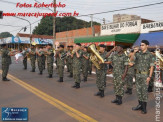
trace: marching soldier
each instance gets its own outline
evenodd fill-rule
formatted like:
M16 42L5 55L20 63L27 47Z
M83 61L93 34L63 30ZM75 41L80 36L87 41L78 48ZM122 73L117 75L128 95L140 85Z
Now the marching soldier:
M151 79L153 73L154 67L154 59L152 55L148 50L149 42L146 40L142 40L141 45L141 52L135 54L133 59L135 59L134 61L136 65L136 88L138 96L138 100L139 104L135 107L132 108L132 110L139 110L143 111L140 113L145 114L147 113L146 107L147 105L148 95L148 90L147 92L148 88L149 82Z
M37 53L37 54L38 68L40 72L39 74L42 75L43 69L44 69L43 62L43 56L44 54L43 47L40 47L39 51L35 53Z
M44 53L42 58L43 58L42 64L43 66L43 70L45 70L45 68L46 62L45 64L46 61L46 57ZM44 45L43 50L46 50L46 46L45 47Z
M84 47L83 52L82 63L83 61L82 66L83 78L84 76L83 81L86 82L87 81L88 71L88 66L90 54L88 52L88 48L86 47Z
M2 54L1 52L2 60L2 81L9 81L11 80L7 79L8 69L9 71L9 66L11 63L11 56L14 56L14 52L10 52L8 49L6 44L2 44L2 49L1 50Z
M24 68L26 71L27 67L27 60L28 52L28 48L26 46L23 52L23 58L24 56L23 61Z
M129 66L128 69L127 76L126 74L125 81L127 89L125 92L127 94L131 95L132 94L133 84L133 79L135 75L135 73L134 66ZM128 57L129 61L131 61L131 55L133 55L133 52L131 52Z
M126 76L128 67L128 59L126 55L124 53L123 49L123 45L117 45L117 47L115 47L107 54L107 58L109 56L107 64L112 64L113 68L113 76L114 90L116 97L116 99L110 102L115 103L118 105L121 105L122 103L122 98L124 94L124 80ZM114 51L116 51L116 53L110 56L110 54Z
M70 67L68 61L68 57L66 57L66 60L67 72L70 72ZM67 53L70 52L70 46L67 46Z
M73 50L73 46L69 46L70 51L68 53L68 57L67 55L68 60L70 73L69 77L73 77L73 58L71 56Z
M80 43L76 43L75 47L74 52L72 55L73 59L73 77L75 81L75 85L71 87L76 88L78 88L76 89L80 88L80 84L81 80L80 78L81 70L81 64L82 52L80 48L81 48L81 44Z
M63 75L65 63L66 53L64 50L64 45L60 45L58 54L56 55L58 55L57 62L58 68L58 72L60 79L59 78L58 82L63 82Z
M30 56L31 64L32 69L31 72L35 72L35 67L36 69L35 65L36 57L36 52L34 46L35 45L31 45L31 51L29 52Z
M100 64L100 69L96 69L96 73L97 79L96 80L96 84L99 90L100 91L96 93L95 96L100 96L101 98L104 97L104 92L106 85L106 78L107 68L107 64L103 63ZM102 45L101 43L99 51L100 55L103 59L104 60L105 60L107 52L105 50L106 47L103 43Z
M48 78L52 78L53 72L53 65L54 57L54 53L52 48L52 44L48 44L47 46L47 50L43 52L45 52L47 56L47 66L48 74L49 74Z
M92 72L92 63L90 59L89 58L88 67L88 72L91 76Z

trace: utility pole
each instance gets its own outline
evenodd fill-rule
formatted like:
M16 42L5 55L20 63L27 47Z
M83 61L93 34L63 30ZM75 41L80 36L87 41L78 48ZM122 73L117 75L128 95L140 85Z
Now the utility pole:
M91 15L91 22L92 34L93 38L95 35L93 22L93 15Z
M53 16L53 47L55 48L56 35L56 18L57 17ZM53 0L53 2L56 6L56 0ZM56 7L54 7L54 13L56 13Z

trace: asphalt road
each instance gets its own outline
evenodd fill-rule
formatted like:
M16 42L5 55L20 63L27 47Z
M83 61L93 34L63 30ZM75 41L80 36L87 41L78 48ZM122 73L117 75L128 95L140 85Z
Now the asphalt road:
M81 89L74 89L70 87L74 84L73 78L69 78L65 68L64 82L62 83L57 82L58 78L55 68L54 73L52 80L45 77L48 75L46 69L43 73L43 75L38 75L38 68L35 73L30 72L31 68L29 63L27 70L23 70L23 66L21 62L17 64L13 61L12 65L10 66L9 77L12 81L6 82L0 81L0 107L27 107L29 110L29 122L65 122L88 121L111 122L155 122L155 98L154 93L149 93L149 100L147 108L148 112L146 115L142 115L140 111L135 112L131 110L132 107L137 105L137 98L136 94L135 87L132 95L125 95L123 98L123 104L119 106L110 102L115 98L113 90L112 78L107 77L107 86L105 92L105 97L101 98L93 95L98 91L95 83L96 81L96 76L93 74L89 75L87 83L81 82ZM162 110L163 103L161 99L161 114ZM161 120L163 121L162 117ZM0 116L1 119L1 113Z

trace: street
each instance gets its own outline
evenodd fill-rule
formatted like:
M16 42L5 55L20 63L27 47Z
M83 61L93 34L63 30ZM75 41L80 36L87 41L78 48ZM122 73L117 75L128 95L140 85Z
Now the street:
M134 122L142 122L146 121L151 122L155 121L155 100L154 93L149 93L149 101L147 107L148 114L142 115L140 111L132 111L132 107L137 105L137 100L136 93L134 85L134 90L132 95L125 95L123 98L123 104L119 106L110 102L115 98L113 90L112 78L107 76L107 85L104 99L93 95L97 92L96 82L96 78L95 74L89 75L87 83L81 82L81 89L74 89L70 87L74 84L73 78L69 78L65 68L64 81L65 82L61 83L57 82L58 78L56 73L56 69L54 67L54 74L52 79L46 78L47 74L48 76L46 69L43 73L43 75L38 75L38 68L35 73L30 72L31 68L28 62L28 69L24 71L23 66L21 61L17 64L13 61L12 66L11 64L8 78L12 81L6 82L0 82L0 107L27 107L29 110L29 122L65 122L88 121L111 122L118 122L116 121L127 122L125 121ZM160 105L163 105L162 101Z

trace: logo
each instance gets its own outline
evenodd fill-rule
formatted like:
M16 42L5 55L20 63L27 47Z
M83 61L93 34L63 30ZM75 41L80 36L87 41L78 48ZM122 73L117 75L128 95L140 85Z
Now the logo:
M17 42L15 43L19 42L19 38L17 37L15 37L14 40L14 42Z
M1 113L2 111L2 121L28 121L28 108L7 108L3 107Z

